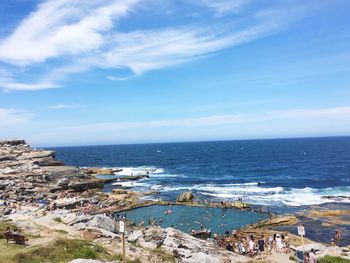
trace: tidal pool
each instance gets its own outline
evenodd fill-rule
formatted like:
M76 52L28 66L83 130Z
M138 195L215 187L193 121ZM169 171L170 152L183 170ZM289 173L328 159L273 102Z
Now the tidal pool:
M125 212L126 214L126 219L137 224L141 221L144 221L146 227L149 225L149 221L153 219L162 227L166 228L171 226L184 232L190 232L192 229L199 230L202 224L206 228L211 230L212 233L218 233L223 234L226 230L231 231L239 228L251 223L255 223L268 217L267 214L255 212L238 210L239 209L225 209L217 207L216 208L206 207L201 207L178 205L167 206L163 205L154 205L133 209ZM171 214L165 214L165 211L168 211L171 210Z

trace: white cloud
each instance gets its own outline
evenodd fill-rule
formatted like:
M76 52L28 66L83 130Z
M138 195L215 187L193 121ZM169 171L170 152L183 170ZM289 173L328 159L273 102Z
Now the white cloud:
M38 10L29 15L19 26L10 37L0 42L0 59L15 64L24 65L28 65L32 63L43 62L50 58L65 55L75 55L79 54L100 48L104 42L103 37L103 32L109 31L113 26L113 21L121 16L125 15L129 9L139 0L109 0L105 1L65 0L50 0L43 3L39 6Z
M152 29L120 32L116 21L130 13L131 8L143 0L98 0L94 1L72 0L49 0L39 5L38 9L21 22L12 35L0 41L0 60L13 65L26 66L29 71L31 66L47 62L46 71L40 75L36 74L37 80L30 83L18 81L12 76L4 80L0 78L0 86L6 89L23 90L37 90L61 87L60 83L70 75L84 72L95 68L110 69L129 69L138 75L148 71L177 65L192 60L204 57L214 52L262 37L284 26L285 16L280 14L286 11L274 9L273 14L264 12L246 15L246 25L238 27L231 24L221 23L214 25L195 25L171 27L164 27ZM220 13L237 10L251 1L230 1L226 0L210 1L202 0L201 4L213 7ZM126 80L130 78L110 76L109 80ZM51 61L58 61L57 65Z
M6 89L11 90L36 90L47 89L58 88L59 86L60 85L50 82L51 81L47 82L27 83L21 83L10 80L12 81L7 81L0 83L0 86Z
M213 10L217 16L220 16L230 12L234 12L241 11L243 7L249 4L253 0L200 0L195 3L203 5Z
M26 112L14 110L12 109L0 108L0 128L7 128L11 126L14 126L24 124L28 122L34 116L31 114Z
M48 108L55 109L69 109L78 108L82 106L79 104L55 104L57 105L53 105Z

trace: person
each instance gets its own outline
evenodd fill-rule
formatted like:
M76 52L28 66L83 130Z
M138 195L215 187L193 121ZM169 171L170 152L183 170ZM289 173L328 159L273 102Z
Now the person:
M250 253L254 252L255 243L254 242L254 238L252 234L249 239L248 245L249 251Z
M237 234L238 232L235 228L232 232L232 233L235 239L236 237L237 239Z
M239 245L238 244L238 249L240 254L245 254L246 253L246 249L244 243L244 242L242 239Z
M19 235L18 229L16 228L15 228L12 234L15 235Z
M11 234L12 233L9 226L8 228L7 226L6 232L4 233L9 234Z
M258 249L260 253L263 253L265 250L265 245L264 236L262 235L258 241Z
M309 254L309 263L316 263L317 262L316 259L315 250L312 248Z
M335 232L335 239L336 243L340 241L341 237L341 233L340 229L336 229Z
M278 253L282 252L282 246L283 248L282 240L279 234L277 234L276 237L276 248L277 252L280 252Z
M233 251L233 247L231 243L232 242L228 242L226 246L226 250L231 251Z
M287 233L286 232L284 239L286 247L289 247L289 237Z

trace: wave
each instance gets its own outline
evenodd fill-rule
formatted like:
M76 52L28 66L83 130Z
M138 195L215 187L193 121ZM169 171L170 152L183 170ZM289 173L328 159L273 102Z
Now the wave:
M122 175L126 176L137 175L142 175L147 174L147 173L151 175L154 174L159 174L164 173L164 169L151 166L140 166L138 167L118 167L118 169L122 169L122 171L113 173L116 175Z
M246 191L246 195L244 195L244 201L262 205L280 205L282 204L290 206L315 205L331 202L335 202L350 203L350 200L346 197L350 197L350 187L342 187L326 188L318 189L306 187L307 188L300 188L284 189L280 191L276 191L275 193L271 192L252 189L250 191L255 194L249 194L249 191ZM235 198L242 197L241 192L235 191L230 192L225 190L216 189L215 191L209 192L200 192L204 195L208 195L220 198ZM332 197L344 196L345 198L332 199L324 198L326 196L334 196Z
M130 187L148 187L150 186L149 183L145 182L145 180L141 180L137 181L117 181L111 184L115 186Z
M220 199L232 199L236 200L241 197L243 197L245 202L248 202L260 205L286 205L291 206L314 205L330 202L337 202L350 203L350 186L317 189L308 187L304 188L294 188L272 187L264 187L257 183L243 183L241 184L198 184L190 186L166 186L161 190L164 192L193 191L205 196L208 196ZM331 196L336 197L343 196L346 198L325 198L325 196Z

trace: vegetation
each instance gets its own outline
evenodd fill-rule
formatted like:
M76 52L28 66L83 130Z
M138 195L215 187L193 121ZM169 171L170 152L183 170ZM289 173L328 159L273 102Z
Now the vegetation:
M161 262L175 262L175 257L169 253L160 248L155 248L157 249L152 250L151 253L156 256L160 259L163 261Z
M53 218L53 222L54 221L58 223L62 223L62 221L60 217L57 217Z
M77 258L109 260L113 260L117 257L111 255L101 246L85 240L77 240L59 239L43 247L32 247L30 248L23 246L10 243L8 245L5 240L0 240L1 254L1 262L8 263L40 263L50 261L48 262L56 263L67 262Z
M55 230L56 232L66 235L69 233L65 230L57 229L59 230Z
M350 260L348 259L346 259L339 257L326 256L322 258L318 261L321 263L350 263Z

